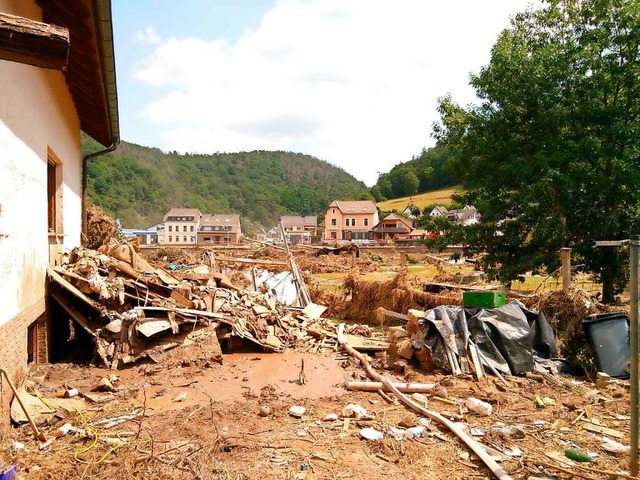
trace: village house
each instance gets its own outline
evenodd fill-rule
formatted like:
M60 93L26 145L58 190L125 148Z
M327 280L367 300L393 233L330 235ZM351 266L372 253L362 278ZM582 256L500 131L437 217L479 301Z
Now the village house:
M111 10L109 1L86 0L0 0L0 163L0 277L2 281L0 292L0 364L15 382L24 378L29 362L46 362L50 359L52 335L57 331L53 322L60 320L66 325L66 318L48 315L46 280L48 265L60 263L62 252L80 246L86 213L86 167L91 158L112 151L119 142L119 129ZM82 158L80 143L82 130L105 148ZM7 422L6 412L12 394L2 378L2 424Z
M448 218L448 220L457 225L466 226L475 224L480 221L481 216L477 209L473 206L468 205L461 209L448 210L445 206L438 205L433 208L429 214L432 218L444 217Z
M391 213L372 228L373 235L373 239L379 241L390 241L395 239L399 235L405 235L410 233L413 229L413 222L394 213Z
M312 241L312 237L317 236L317 216L282 216L280 220L286 235L287 241L291 244L310 244Z
M360 241L373 239L371 231L374 225L379 224L378 207L371 201L340 201L336 200L331 203L326 211L324 241L345 240Z
M199 209L185 208L172 208L164 217L163 223L164 225L164 230L158 230L158 244L195 246L197 242L197 234L199 227L202 214Z
M241 227L240 216L236 214L217 214L213 215L205 214L201 216L199 229L197 233L197 242L198 246L222 245L238 245L241 235Z
M481 216L475 207L471 206L465 206L463 209L449 210L446 215L449 220L453 223L457 225L463 226L467 226L475 224L479 222Z

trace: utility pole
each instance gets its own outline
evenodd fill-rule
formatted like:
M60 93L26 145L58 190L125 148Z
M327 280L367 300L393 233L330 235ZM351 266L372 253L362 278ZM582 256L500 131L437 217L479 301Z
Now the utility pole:
M630 325L630 472L632 476L637 476L639 471L638 460L639 420L640 413L639 404L640 397L639 384L639 327L638 323L639 311L638 307L639 295L639 263L640 235L631 235L629 240L615 241L599 241L595 242L596 247L615 247L629 245L630 249L630 311L629 315Z

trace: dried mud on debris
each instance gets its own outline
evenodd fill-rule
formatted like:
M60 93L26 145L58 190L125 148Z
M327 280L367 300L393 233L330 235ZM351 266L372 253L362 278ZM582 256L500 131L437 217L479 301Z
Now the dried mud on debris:
M473 336L483 318L469 317L471 332L465 345L458 331L460 291L425 296L403 273L387 284L364 285L353 275L339 295L342 305L368 317L370 323L346 326L348 336L328 316L320 297L311 289L313 303L305 302L306 274L314 263L332 263L310 252L289 256L279 251L265 256L263 248L241 254L198 254L191 258L144 259L126 243L100 250L73 250L67 263L49 270L52 295L72 320L75 329L83 329L95 348L95 367L66 364L42 365L32 372L20 393L29 414L47 441L37 442L24 414L14 400L11 411L17 427L5 432L0 450L0 467L17 466L19 478L225 479L450 478L628 478L629 410L628 383L603 377L595 384L550 370L506 372L524 364L508 360L506 367L481 356L489 348ZM533 299L524 299L505 321L517 321L522 310L535 307ZM339 269L352 265L352 253L333 256ZM566 458L566 449L586 454L590 461L582 463ZM548 320L554 327L563 310L556 308Z

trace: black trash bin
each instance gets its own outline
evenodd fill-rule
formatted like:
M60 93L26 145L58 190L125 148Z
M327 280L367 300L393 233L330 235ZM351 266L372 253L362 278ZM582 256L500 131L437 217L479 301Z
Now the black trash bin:
M627 315L623 313L605 313L590 316L584 319L582 323L585 334L593 352L595 365L598 371L606 373L612 377L624 379L629 378L630 345L629 332L629 319Z

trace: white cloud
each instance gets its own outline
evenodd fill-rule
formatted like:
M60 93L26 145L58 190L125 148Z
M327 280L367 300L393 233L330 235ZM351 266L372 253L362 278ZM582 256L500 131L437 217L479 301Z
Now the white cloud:
M313 0L307 1L281 0L263 18L259 27L231 45L221 38L211 42L195 38L171 38L158 45L153 53L136 67L135 76L142 83L161 88L162 96L145 107L146 118L161 125L163 149L196 152L233 151L259 149L293 150L314 155L340 166L368 184L374 184L378 172L388 171L394 164L408 160L425 146L431 145L431 123L437 119L435 99L450 92L462 103L471 102L475 96L468 85L469 73L477 70L489 60L490 49L501 29L508 25L508 16L527 6L528 0L452 0L445 2L418 0L383 1L379 0ZM147 38L158 39L152 28L147 27Z
M134 35L134 40L139 43L144 44L150 44L157 45L161 43L161 39L160 38L155 31L155 28L152 26L147 26L141 31L137 31Z

